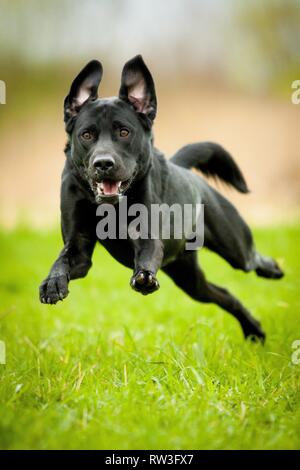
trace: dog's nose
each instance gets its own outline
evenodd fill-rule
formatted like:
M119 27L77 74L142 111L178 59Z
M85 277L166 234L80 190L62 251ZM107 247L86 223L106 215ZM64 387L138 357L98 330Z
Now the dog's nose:
M97 156L93 162L94 169L95 168L103 172L106 172L110 170L115 166L115 162L113 158L110 156Z

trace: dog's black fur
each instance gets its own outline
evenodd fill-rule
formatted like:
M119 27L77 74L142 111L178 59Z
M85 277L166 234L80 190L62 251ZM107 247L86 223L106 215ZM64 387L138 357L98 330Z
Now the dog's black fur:
M62 175L61 200L62 232L65 246L51 269L50 273L40 287L40 298L43 303L53 304L67 296L69 281L86 275L91 265L91 260L96 240L96 206L104 202L113 203L118 211L120 193L126 193L129 203L142 203L147 207L154 203L181 204L202 202L205 206L205 220L204 245L221 256L235 268L248 272L254 270L260 276L277 279L284 275L275 261L258 253L254 246L250 230L231 203L189 169L194 168L209 176L218 177L241 192L248 193L248 188L241 172L232 158L220 145L207 142L188 145L179 150L168 162L153 144L152 127L157 108L155 89L152 77L141 56L137 56L124 65L118 98L98 99L97 92L102 76L102 65L97 61L91 61L74 80L64 105L66 130L69 137L65 151L67 159ZM185 250L185 240L137 239L106 239L101 242L114 258L133 270L130 286L145 295L158 289L157 272L160 268L182 289L194 299L204 303L213 302L232 314L240 323L245 337L266 338L259 323L228 291L207 281L197 259L197 252Z

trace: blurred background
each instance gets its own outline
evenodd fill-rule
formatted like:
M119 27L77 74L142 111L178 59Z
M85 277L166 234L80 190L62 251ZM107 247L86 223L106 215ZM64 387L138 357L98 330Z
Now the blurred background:
M62 113L63 100L73 79L86 62L94 58L100 59L104 67L104 76L100 91L103 97L117 94L122 66L130 58L138 53L142 54L155 79L159 109L154 128L156 144L169 157L183 144L201 140L217 141L230 151L243 171L251 191L251 195L243 196L219 186L220 190L235 203L247 220L259 224L277 223L299 217L300 200L300 107L291 103L292 82L300 77L300 0L253 0L249 2L234 0L84 0L0 0L0 79L6 82L6 104L0 107L0 224L10 227L21 221L40 226L50 226L59 221L59 193L60 175L64 162L63 148L65 141Z

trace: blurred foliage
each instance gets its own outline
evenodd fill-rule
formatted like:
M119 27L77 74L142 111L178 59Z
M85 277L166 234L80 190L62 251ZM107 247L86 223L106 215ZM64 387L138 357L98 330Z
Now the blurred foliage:
M255 69L257 79L260 79L260 85L266 87L270 86L277 91L281 91L287 87L289 91L291 82L300 76L300 56L299 52L300 36L300 4L299 0L267 0L263 1L255 0L250 2L244 2L243 6L239 7L238 22L244 33L245 39L241 47L244 48L243 60L249 61L248 66ZM248 47L244 46L248 40Z
M300 0L270 0L245 2L241 0L186 0L140 2L136 0L87 0L83 3L78 0L54 0L50 2L34 0L23 1L1 0L0 33L1 48L0 52L1 76L8 70L48 66L56 69L60 61L66 67L71 64L84 62L94 56L100 58L119 75L120 64L136 53L142 52L150 62L155 63L160 76L169 82L171 76L215 77L231 86L239 86L249 91L290 91L290 82L300 75L300 56L297 49L300 42Z

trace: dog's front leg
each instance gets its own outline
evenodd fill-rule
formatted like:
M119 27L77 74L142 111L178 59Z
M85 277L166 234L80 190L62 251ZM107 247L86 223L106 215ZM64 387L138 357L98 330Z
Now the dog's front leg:
M57 259L54 263L50 270L49 274L45 280L41 283L40 288L40 300L42 303L55 304L57 301L62 300L68 295L68 286L70 279L70 261L68 255L68 248L64 246L64 248Z
M92 263L91 259L96 241L95 222L95 208L89 201L85 200L80 188L71 173L65 168L63 175L61 194L61 221L64 246L56 261L53 264L47 277L40 286L39 294L42 303L54 304L63 299L68 295L68 285L70 280L82 277L86 275Z
M91 257L95 243L94 239L88 239L77 234L77 236L65 243L65 245L59 256L51 268L48 276L42 283L40 287L40 299L42 303L55 304L57 301L62 300L68 295L68 285L70 280L85 276L91 266Z
M149 294L159 289L159 283L156 277L157 271L161 266L163 258L163 245L160 239L149 239L145 240L139 239L137 240L133 240L134 252L135 256L134 263L135 268L130 284L133 289L145 295Z

